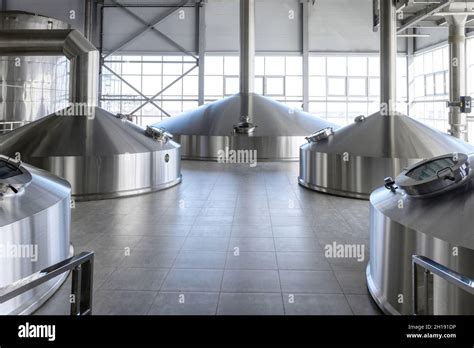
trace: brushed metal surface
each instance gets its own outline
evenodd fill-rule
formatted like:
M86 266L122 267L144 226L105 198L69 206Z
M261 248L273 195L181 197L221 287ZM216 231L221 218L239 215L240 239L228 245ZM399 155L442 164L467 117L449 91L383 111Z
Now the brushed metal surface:
M70 103L86 103L92 106L97 105L98 97L99 53L95 47L77 30L52 30L36 29L20 30L17 29L13 30L0 30L0 54L7 56L41 56L54 55L58 56L62 55L68 58L70 62L69 99Z
M166 143L154 140L145 135L145 130L134 124L120 119L102 109L95 107L92 113L93 117L79 116L60 116L55 113L0 137L0 153L11 156L20 153L22 160L49 171L69 181L72 187L72 194L76 200L84 200L108 198L140 194L160 190L178 184L181 180L180 155L180 146L171 140Z
M64 180L58 178L47 172L28 165L22 166L32 174L32 180L20 193L6 197L1 201L0 218L0 246L4 249L4 254L0 261L0 286L6 286L70 256L70 185ZM26 293L0 305L0 314L26 314L30 313L49 297L65 278L66 275L54 279ZM27 246L37 247L37 261L33 263L30 257L18 257L26 254L16 256L7 251L14 247L20 247Z
M411 277L412 271L411 258L414 254L425 256L470 278L474 278L474 235L472 229L474 222L474 180L471 172L471 181L455 189L431 198L413 198L399 191L393 193L383 188L374 191L370 198L371 207L370 246L370 259L367 271L367 280L371 294L385 312L393 314L412 314L411 289L412 291ZM433 314L474 314L474 297L439 278L434 276L433 295ZM400 295L403 295L403 302L400 302ZM470 164L474 164L472 157Z
M323 128L330 127L338 128L338 126L327 121L316 117L302 111L296 110L268 98L255 94L239 94L202 106L197 109L163 121L154 126L163 128L172 133L176 141L182 145L182 159L191 159L212 160L218 157L217 152L227 147L231 150L256 150L258 160L299 160L299 148L304 142L305 136ZM249 116L256 128L251 134L233 134L234 126L238 124L248 106L251 111Z
M30 122L47 115L66 106L68 101L68 67L66 58L62 57L41 56L35 57L22 57L19 66L16 57L1 56L0 61L0 79L1 83L0 94L0 122L15 122L14 127L20 126L22 122ZM69 24L53 18L16 11L0 12L0 30L25 29L69 29Z
M323 141L315 143L305 143L300 150L300 170L299 183L303 186L317 191L349 197L368 199L371 192L382 185L385 177L398 175L404 168L422 160L451 153L474 153L474 147L456 138L433 129L407 116L400 115L392 116L383 116L377 113L367 117L364 121L351 124L335 131L334 135Z

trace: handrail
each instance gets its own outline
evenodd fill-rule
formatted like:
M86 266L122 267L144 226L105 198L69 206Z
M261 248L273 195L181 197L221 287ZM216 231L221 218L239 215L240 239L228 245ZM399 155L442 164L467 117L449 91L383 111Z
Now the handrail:
M417 299L418 295L417 283L416 265L422 266L425 270L425 311L428 307L428 276L430 272L453 284L459 288L466 291L474 296L474 280L471 279L427 257L418 255L412 255L412 290L413 312L414 316L418 314L418 303Z
M81 254L68 258L31 275L4 287L0 288L0 304L12 299L64 273L72 270L72 285L71 294L74 301L71 302L71 315L90 315L92 312L92 298L93 272L94 252L82 252Z
M0 134L5 133L12 131L17 128L25 125L29 123L28 121L0 121Z

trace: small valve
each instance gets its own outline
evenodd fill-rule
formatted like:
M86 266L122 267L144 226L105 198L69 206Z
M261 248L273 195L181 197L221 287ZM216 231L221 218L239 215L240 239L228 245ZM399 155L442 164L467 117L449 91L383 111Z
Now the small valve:
M461 113L466 113L468 114L472 112L472 98L469 96L461 96L459 100L460 101L447 101L446 105L448 106L446 107L459 107Z
M248 134L253 133L255 129L257 126L250 122L250 117L246 116L243 116L240 122L236 125L234 125L234 130L233 128L234 133L243 134Z
M154 139L154 140L166 143L170 140L173 139L173 135L165 130L164 128L156 128L151 126L147 126L145 131L146 135Z
M392 192L396 192L396 191L398 188L393 178L392 177L388 177L384 179L385 187L387 189L391 191Z

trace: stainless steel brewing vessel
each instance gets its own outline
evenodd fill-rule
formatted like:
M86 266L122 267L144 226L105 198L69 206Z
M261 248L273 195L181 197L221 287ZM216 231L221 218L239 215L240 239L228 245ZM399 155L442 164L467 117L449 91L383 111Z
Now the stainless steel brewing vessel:
M47 172L25 164L0 156L0 289L71 256L70 241L70 206L71 188L67 182ZM0 314L27 314L33 311L49 298L65 279L68 274L63 274L31 290L0 305Z
M0 94L0 131L8 131L47 115L66 106L68 101L68 60L64 57L47 55L31 57L0 56L0 79L1 83ZM29 29L42 29L46 30L61 29L69 29L69 24L53 18L16 11L0 12L0 30Z
M113 115L97 106L98 92L99 52L78 30L46 29L14 29L12 30L0 30L0 54L12 56L27 56L62 55L70 60L69 106L45 117L0 137L0 153L10 156L20 155L23 160L64 178L71 183L73 196L78 200L102 199L133 195L159 190L181 183L180 146L171 140L172 134L152 126L145 130L130 122L126 118Z
M380 186L380 178L397 175L406 167L425 159L431 158L448 153L474 153L474 147L461 140L440 132L409 117L396 113L385 116L379 112L368 117L358 116L352 124L330 132L325 130L307 137L307 143L300 147L300 167L299 184L313 190L353 198L368 199L372 191Z
M197 109L160 122L155 125L161 127L172 133L177 141L182 147L182 155L184 159L212 160L218 158L219 151L232 150L239 151L256 151L258 160L268 160L293 161L299 159L299 148L305 141L305 136L309 133L328 127L339 128L335 124L313 116L300 110L296 110L268 98L253 93L251 94L239 94L202 106ZM251 115L248 119L242 117L242 115Z
M0 137L0 152L10 156L20 155L23 160L38 167L45 169L69 181L72 187L72 194L76 200L106 199L152 192L170 187L181 182L180 146L171 140L171 135L159 129L150 128L146 130L127 120L96 107L76 117L70 107L29 124Z
M412 274L413 270L412 259L413 255L422 256L462 276L465 280L474 278L474 156L460 153L442 155L419 163L405 170L394 180L388 177L385 181L386 187L380 188L373 192L370 198L371 209L370 216L370 260L367 269L367 283L372 297L387 314L414 314ZM474 296L461 287L450 283L440 276L434 276L428 283L428 289L422 281L416 283L417 289L427 291L419 291L417 313L446 315L455 314L474 314ZM422 279L423 268L416 267L417 279Z

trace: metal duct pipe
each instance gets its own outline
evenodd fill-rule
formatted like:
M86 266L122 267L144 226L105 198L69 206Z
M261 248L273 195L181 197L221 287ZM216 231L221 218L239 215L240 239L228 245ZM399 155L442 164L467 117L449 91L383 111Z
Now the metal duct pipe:
M98 50L77 30L0 30L0 55L11 56L17 55L30 56L65 55L70 61L70 103L86 103L90 106L96 106L98 102L98 86L99 54Z
M396 21L396 5L395 0L384 0L379 1L380 5L380 66L381 107L385 114L389 115L395 111L396 99L396 66L397 44Z
M449 59L450 63L449 68L449 73L450 83L449 87L450 109L449 116L450 132L453 136L467 141L467 122L466 115L461 113L460 106L454 104L460 102L460 97L466 94L465 58L465 28L467 15L451 15L445 17L449 27Z
M254 93L254 78L255 44L255 4L254 0L240 0L240 93L245 94Z

